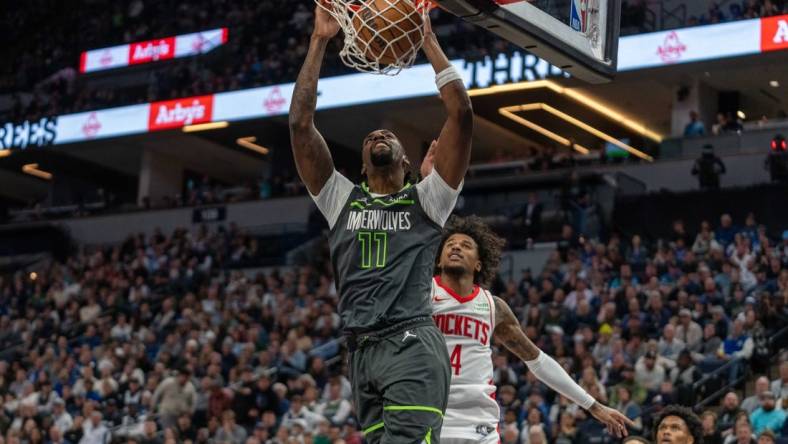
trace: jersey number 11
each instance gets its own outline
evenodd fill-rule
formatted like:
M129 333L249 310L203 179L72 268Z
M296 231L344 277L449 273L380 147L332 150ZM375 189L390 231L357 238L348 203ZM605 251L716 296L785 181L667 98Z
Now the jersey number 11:
M380 268L386 267L388 237L386 232L358 232L358 239L360 243L361 253L361 269Z

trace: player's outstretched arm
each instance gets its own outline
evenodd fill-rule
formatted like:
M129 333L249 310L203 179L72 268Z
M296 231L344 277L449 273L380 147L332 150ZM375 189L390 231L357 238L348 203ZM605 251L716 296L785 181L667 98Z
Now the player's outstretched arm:
M324 10L320 6L316 6L314 29L305 61L298 76L293 93L289 114L289 125L292 148L298 173L310 193L314 195L319 194L324 185L333 172L334 168L332 157L325 141L314 125L314 115L316 107L317 93L317 85L323 58L329 41L339 30L339 24Z
M473 128L473 114L471 102L462 80L453 69L441 48L432 29L428 18L425 22L425 38L423 49L436 74L442 100L447 112L447 119L441 131L435 151L434 158L434 165L440 176L448 185L455 189L460 186L468 168L470 157Z
M606 425L608 432L615 436L622 437L628 434L626 427L635 425L630 419L616 410L605 406L598 402L573 380L556 361L541 351L524 333L516 317L506 302L499 297L494 296L496 324L493 335L494 339L523 361L535 375L539 379L549 387L586 409L598 420Z

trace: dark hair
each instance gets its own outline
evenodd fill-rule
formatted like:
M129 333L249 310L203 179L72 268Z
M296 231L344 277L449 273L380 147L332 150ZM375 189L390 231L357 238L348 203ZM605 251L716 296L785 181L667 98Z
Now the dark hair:
M500 261L500 254L505 242L502 238L495 234L489 226L476 216L461 217L452 216L446 224L435 261L435 274L440 272L438 265L444 246L449 237L455 234L463 234L472 238L477 243L479 259L481 263L481 271L474 273L474 283L483 286L489 285L495 277Z
M702 423L699 417L688 407L677 405L668 405L660 412L654 423L655 425L653 432L654 441L657 442L657 434L662 421L669 416L675 416L681 418L685 423L694 440L694 444L702 444Z

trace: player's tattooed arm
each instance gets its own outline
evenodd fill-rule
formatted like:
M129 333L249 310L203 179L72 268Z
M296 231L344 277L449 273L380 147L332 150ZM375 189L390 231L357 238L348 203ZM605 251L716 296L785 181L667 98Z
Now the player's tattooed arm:
M462 182L469 166L473 128L473 112L470 99L462 80L454 80L443 86L440 90L440 96L447 111L447 119L440 133L434 153L434 166L442 179L453 188L457 189ZM427 18L425 22L425 37L423 49L436 74L451 66L450 62L444 54Z
M329 40L339 31L339 24L324 10L317 5L315 15L315 27L311 38L307 55L296 82L291 102L289 114L289 124L292 148L298 172L309 192L314 195L318 194L333 172L334 168L332 157L325 141L314 125L314 119L317 97L317 85L323 58Z
M525 334L520 326L519 322L509 306L501 297L494 296L496 326L494 326L494 339L523 361L531 361L535 359L539 356L540 350Z

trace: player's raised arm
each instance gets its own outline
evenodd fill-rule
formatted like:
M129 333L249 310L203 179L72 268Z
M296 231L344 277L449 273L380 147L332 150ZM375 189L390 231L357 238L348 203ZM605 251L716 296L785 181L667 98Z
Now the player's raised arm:
M432 29L428 18L425 22L425 38L423 50L436 73L436 81L443 102L447 112L447 119L440 133L434 155L434 166L443 180L455 190L460 186L468 168L470 157L473 128L473 112L470 99L460 76L450 63L440 46Z
M494 327L493 336L496 342L505 347L523 361L539 380L551 388L587 410L598 420L606 425L608 432L615 436L622 437L627 435L626 425L635 426L631 420L617 410L604 406L598 402L573 380L555 360L541 351L523 332L517 319L506 302L496 296L494 296L496 325Z
M314 115L316 107L317 93L317 84L323 59L328 42L340 29L339 24L324 10L320 6L316 6L314 29L311 37L307 55L296 82L292 98L289 114L289 125L292 148L298 173L311 195L317 195L331 175L334 169L332 157L325 141L314 125Z

